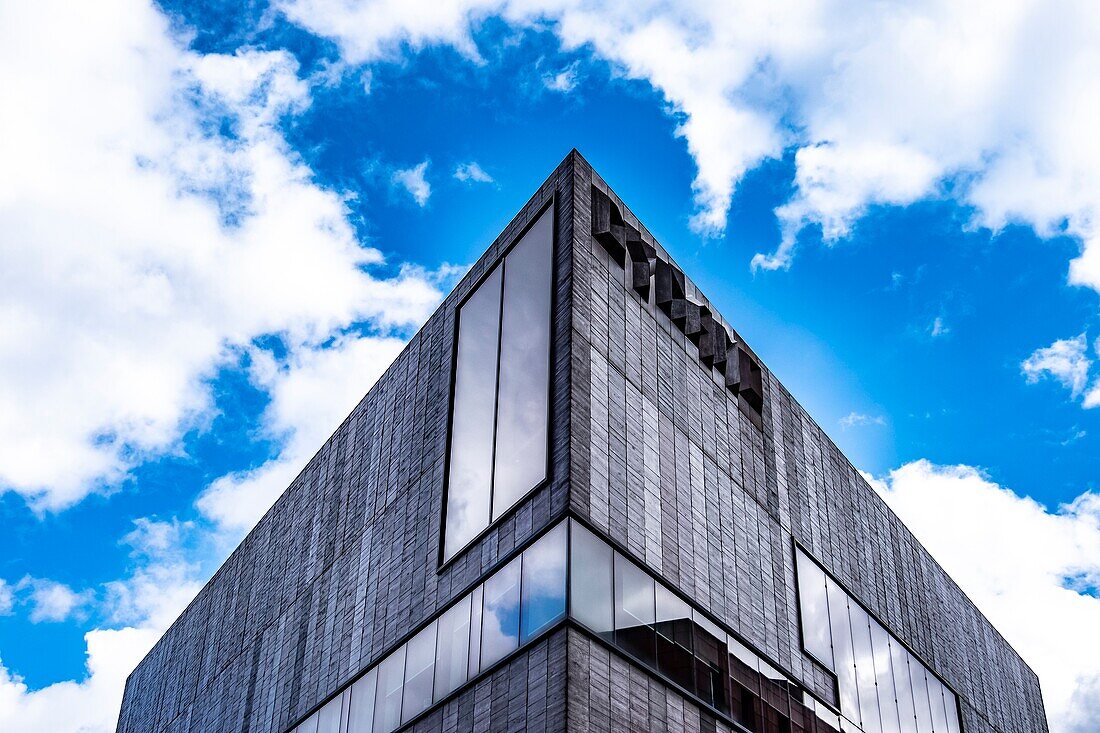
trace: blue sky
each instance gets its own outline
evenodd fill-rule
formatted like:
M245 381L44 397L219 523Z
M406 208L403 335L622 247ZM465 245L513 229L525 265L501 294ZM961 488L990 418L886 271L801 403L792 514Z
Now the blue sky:
M1098 299L1100 291L1100 146L1079 120L1096 105L1088 30L1100 22L1084 4L1036 22L1028 2L983 28L966 11L916 3L904 13L880 8L854 25L843 8L816 5L812 13L780 4L764 19L664 2L638 12L569 3L468 2L428 13L414 3L161 3L121 0L74 12L0 5L0 78L9 80L0 154L12 163L0 187L0 311L0 443L0 726L7 730L110 730L125 674L386 365L460 274L573 146L583 153L950 571L1041 675L1055 731L1086 731L1088 709L1100 710L1100 650L1079 643L1082 625L1100 623L1100 410ZM85 720L54 720L59 701L87 710ZM1033 619L1053 618L1064 636L1038 634ZM1015 554L1021 543L1048 549L1026 559Z

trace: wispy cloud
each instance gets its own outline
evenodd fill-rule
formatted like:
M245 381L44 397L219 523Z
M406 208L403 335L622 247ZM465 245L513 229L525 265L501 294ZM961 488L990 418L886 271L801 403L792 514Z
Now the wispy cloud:
M928 332L932 338L936 338L944 336L950 333L951 329L945 322L942 316L936 316L929 327Z
M543 84L549 90L561 93L569 93L577 86L578 82L578 73L577 75L578 62L574 61L570 65L556 73L543 75Z
M838 421L842 428L846 429L858 426L886 426L886 419L880 415L871 415L855 412L853 411Z
M32 623L53 622L61 622L74 618L83 618L87 608L94 599L94 592L90 589L77 592L67 585L56 581L26 576L15 587L16 592L27 591L28 595L24 602L31 606L29 618Z
M12 588L4 579L0 579L0 616L11 615L14 605L14 596Z
M465 182L494 183L493 177L482 168L477 162L472 161L467 163L462 163L456 166L453 177L460 181Z
M396 170L392 176L392 183L403 189L411 196L418 206L423 207L427 204L432 192L430 183L426 179L425 175L429 164L429 160L425 160L419 164L409 168Z

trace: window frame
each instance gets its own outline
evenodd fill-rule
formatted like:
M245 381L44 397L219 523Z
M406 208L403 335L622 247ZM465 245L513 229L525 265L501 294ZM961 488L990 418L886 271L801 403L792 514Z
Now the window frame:
M527 221L495 258L491 267L487 268L453 307L453 333L451 344L446 433L444 453L440 528L438 538L438 553L437 574L441 574L452 564L464 556L499 525L509 519L537 492L550 483L552 464L555 387L554 365L557 357L556 345L560 330L555 318L559 306L558 291L558 244L559 238L557 192L555 191L534 208ZM551 233L550 304L547 357L547 392L546 461L543 478L514 501L512 505L494 519L492 511L495 476L490 480L489 523L450 556L446 556L446 532L452 440L458 361L460 311L469 299L498 268L505 268L505 259L529 231L547 213L551 218ZM504 318L503 306L507 284L506 269L501 269L500 316L498 326L497 382L494 398L493 448L489 472L495 471L495 461L499 388L500 357Z

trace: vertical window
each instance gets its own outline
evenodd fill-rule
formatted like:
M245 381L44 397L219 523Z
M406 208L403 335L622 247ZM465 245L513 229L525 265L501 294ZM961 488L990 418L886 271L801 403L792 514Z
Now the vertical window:
M411 639L406 645L406 661L402 707L402 721L407 722L430 706L433 698L434 666L435 661L437 626L433 622Z
M562 522L522 553L522 589L520 643L525 643L565 615L566 607L566 564L567 524Z
M693 626L691 618L692 610L688 604L662 585L656 584L656 622L657 666L660 671L687 690L694 690L694 658L692 642Z
M882 733L876 684L876 675L873 660L868 614L856 603L849 601L849 615L851 624L860 712L863 730L867 733Z
M458 310L458 341L448 477L444 558L452 557L547 476L550 322L552 294L553 208L547 209Z
M571 522L570 552L571 556L570 585L571 616L606 639L614 629L612 564L613 560L613 549L577 522Z
M958 715L958 705L956 696L948 689L944 686L943 693L947 717L947 723L948 733L961 733Z
M375 708L375 699L377 675L377 666L352 685L348 733L372 733Z
M320 709L316 717L318 721L317 729L317 733L342 733L341 728L342 716L344 708L344 701L347 694L343 694L330 701Z
M469 659L469 672L468 677L472 678L480 672L481 666L481 647L482 631L484 587L480 584L471 593L471 609Z
M469 657L471 596L467 595L442 615L438 622L438 644L436 654L434 699L438 701L451 692L467 680Z
M834 656L834 670L838 679L840 709L844 715L855 721L859 721L859 698L856 685L855 664L851 628L849 620L847 595L840 587L833 583L828 583L828 604Z
M547 458L549 361L552 254L552 214L547 210L506 257L501 341L492 519L496 519L545 478Z
M295 733L317 733L318 723L318 714L313 714L296 728Z
M902 733L900 725L898 705L895 690L895 684L891 667L891 660L890 637L887 631L878 623L873 618L870 622L871 639L880 713L883 733Z
M917 720L917 729L919 733L931 733L933 727L929 703L928 686L925 670L922 664L907 653Z
M725 633L698 612L692 611L693 644L695 659L695 691L702 699L722 712L728 712L730 708L727 702L727 691L730 672Z
M517 648L519 644L520 558L516 558L484 583L484 606L482 624L481 653L481 668L485 669Z
M732 636L728 635L726 639L729 664L732 679L730 700L731 704L731 714L735 720L751 730L757 730L758 716L758 700L760 693L759 657Z
M891 640L891 666L895 682L898 706L899 718L902 733L918 733L916 715L913 697L913 691L908 664L908 653L900 643Z
M489 506L491 494L494 414L496 396L499 325L502 272L499 266L467 300L458 313L459 333L448 480L446 542L448 556L467 544L489 523Z
M805 650L832 670L833 662L828 608L827 583L825 574L821 568L801 551L797 551L796 556L799 598L802 624L803 642Z
M650 665L655 662L655 582L649 575L621 555L615 553L614 563L615 613L615 640L617 644Z
M928 683L930 706L932 711L933 729L936 733L948 733L948 725L942 683L937 679L930 675L928 677Z
M397 728L401 721L401 705L406 645L402 645L378 666L376 704L374 719L374 733L389 733Z

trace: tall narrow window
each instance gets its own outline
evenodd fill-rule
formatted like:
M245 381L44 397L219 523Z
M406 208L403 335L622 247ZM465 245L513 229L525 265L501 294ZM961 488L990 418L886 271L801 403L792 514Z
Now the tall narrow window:
M571 565L570 574L571 594L570 599L572 616L605 638L610 638L614 629L613 606L613 549L580 524L571 522Z
M438 623L438 643L436 655L436 673L434 697L437 702L466 681L468 673L470 638L471 598L468 594L441 616Z
M487 668L514 650L519 647L520 597L520 558L516 558L483 583L484 605L482 623L481 652L481 669Z
M566 611L566 562L567 524L563 522L522 553L522 575L521 624L520 643L524 644L564 616Z
M401 709L406 646L403 645L387 657L378 667L376 701L374 720L374 733L389 733L399 727L401 720Z
M447 491L444 556L448 560L547 477L550 325L552 295L553 207L543 212L500 263L467 299L458 312L458 339Z
M614 565L615 629L615 640L617 644L651 666L655 660L655 582L650 576L630 561L616 553Z
M800 551L796 553L799 598L802 617L803 643L807 651L831 669L834 664L831 640L828 605L826 576L819 566Z
M437 624L433 622L410 640L406 646L406 662L402 708L402 722L407 722L432 704L437 630Z

